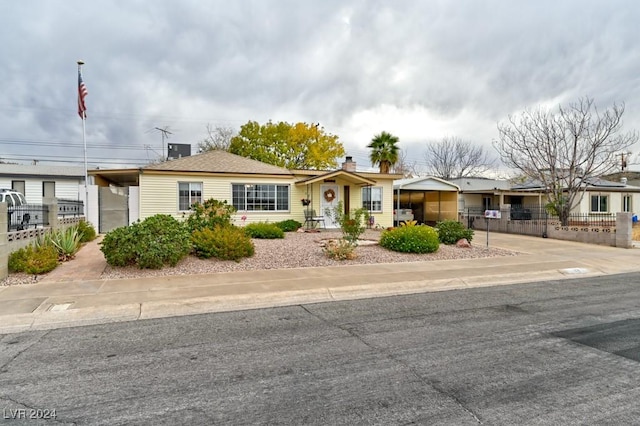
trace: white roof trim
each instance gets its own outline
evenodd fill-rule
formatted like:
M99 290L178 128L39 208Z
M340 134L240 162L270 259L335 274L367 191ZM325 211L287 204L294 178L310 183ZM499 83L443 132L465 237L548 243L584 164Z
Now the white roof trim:
M452 183L436 177L431 176L429 177L422 177L397 180L394 181L394 190L411 190L424 191L459 192L460 188L456 185Z

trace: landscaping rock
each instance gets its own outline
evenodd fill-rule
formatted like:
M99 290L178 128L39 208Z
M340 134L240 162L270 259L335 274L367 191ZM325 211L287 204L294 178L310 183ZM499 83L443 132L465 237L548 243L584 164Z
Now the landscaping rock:
M469 241L468 240L463 238L463 239L458 240L456 244L456 247L461 248L470 248L472 247Z

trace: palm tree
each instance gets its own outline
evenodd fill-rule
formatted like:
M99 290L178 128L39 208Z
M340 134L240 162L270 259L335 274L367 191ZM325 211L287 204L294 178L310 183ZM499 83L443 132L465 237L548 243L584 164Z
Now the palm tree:
M399 160L399 148L397 145L399 138L387 132L384 131L374 137L371 142L367 147L372 149L370 156L371 163L374 165L378 164L380 168L380 173L389 173L391 168Z

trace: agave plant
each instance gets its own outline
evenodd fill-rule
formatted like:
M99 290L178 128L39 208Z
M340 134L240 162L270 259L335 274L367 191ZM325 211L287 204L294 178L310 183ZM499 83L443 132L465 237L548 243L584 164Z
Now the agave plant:
M48 235L48 239L50 242L57 250L61 261L72 259L80 247L80 244L82 236L77 226L73 226L63 230L59 230Z

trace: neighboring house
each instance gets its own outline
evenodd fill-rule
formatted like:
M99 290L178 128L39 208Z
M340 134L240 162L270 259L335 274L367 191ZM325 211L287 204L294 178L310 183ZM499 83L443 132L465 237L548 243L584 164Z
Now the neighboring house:
M85 199L81 193L84 187L84 181L85 175L84 168L78 167L35 165L0 164L0 188L13 189L24 194L29 204L43 204L43 199L52 198L75 200Z
M394 181L394 206L397 211L410 210L414 220L418 222L433 225L439 221L451 219L456 221L458 217L458 193L460 188L456 185L436 177L415 177L417 178L402 179ZM402 221L402 215L399 215L397 220Z
M494 209L500 209L509 206L543 207L548 203L545 190L540 183L531 183L513 184L508 181L477 178L461 178L449 181L460 187L459 202L459 211L464 212L467 208ZM586 181L585 193L580 202L573 208L572 213L577 214L601 214L614 215L619 212L628 212L635 213L640 211L640 187L629 185L623 177L619 183L598 178L591 178Z
M615 182L598 178L592 178L587 181L586 193L578 205L573 209L572 213L579 213L600 214L615 215L615 213L622 212L636 213L640 212L640 187L636 186L628 185L626 179L622 177L622 181Z
M458 208L460 212L464 212L467 208L480 208L483 210L498 209L503 206L508 205L528 205L526 206L538 205L543 206L546 202L544 191L541 191L538 185L531 186L526 184L516 185L511 184L509 181L484 178L469 177L452 179L448 181L460 188L458 199Z
M316 214L324 216L326 228L337 227L327 210L336 207L341 201L345 210L364 208L371 212L374 223L385 227L392 225L393 205L393 181L398 175L356 171L356 164L348 156L340 169L327 171L307 170L289 170L232 154L225 151L213 151L146 166L139 169L93 170L89 172L99 187L101 201L110 193L114 199L122 192L122 199L128 198L127 218L120 218L120 223L102 221L104 217L113 216L111 207L100 205L100 232L106 232L114 227L123 225L161 213L181 219L189 215L191 204L212 199L226 201L237 209L234 219L236 224L267 221L274 222L290 219L305 223L305 211L315 210ZM309 205L304 205L303 200L310 200Z

